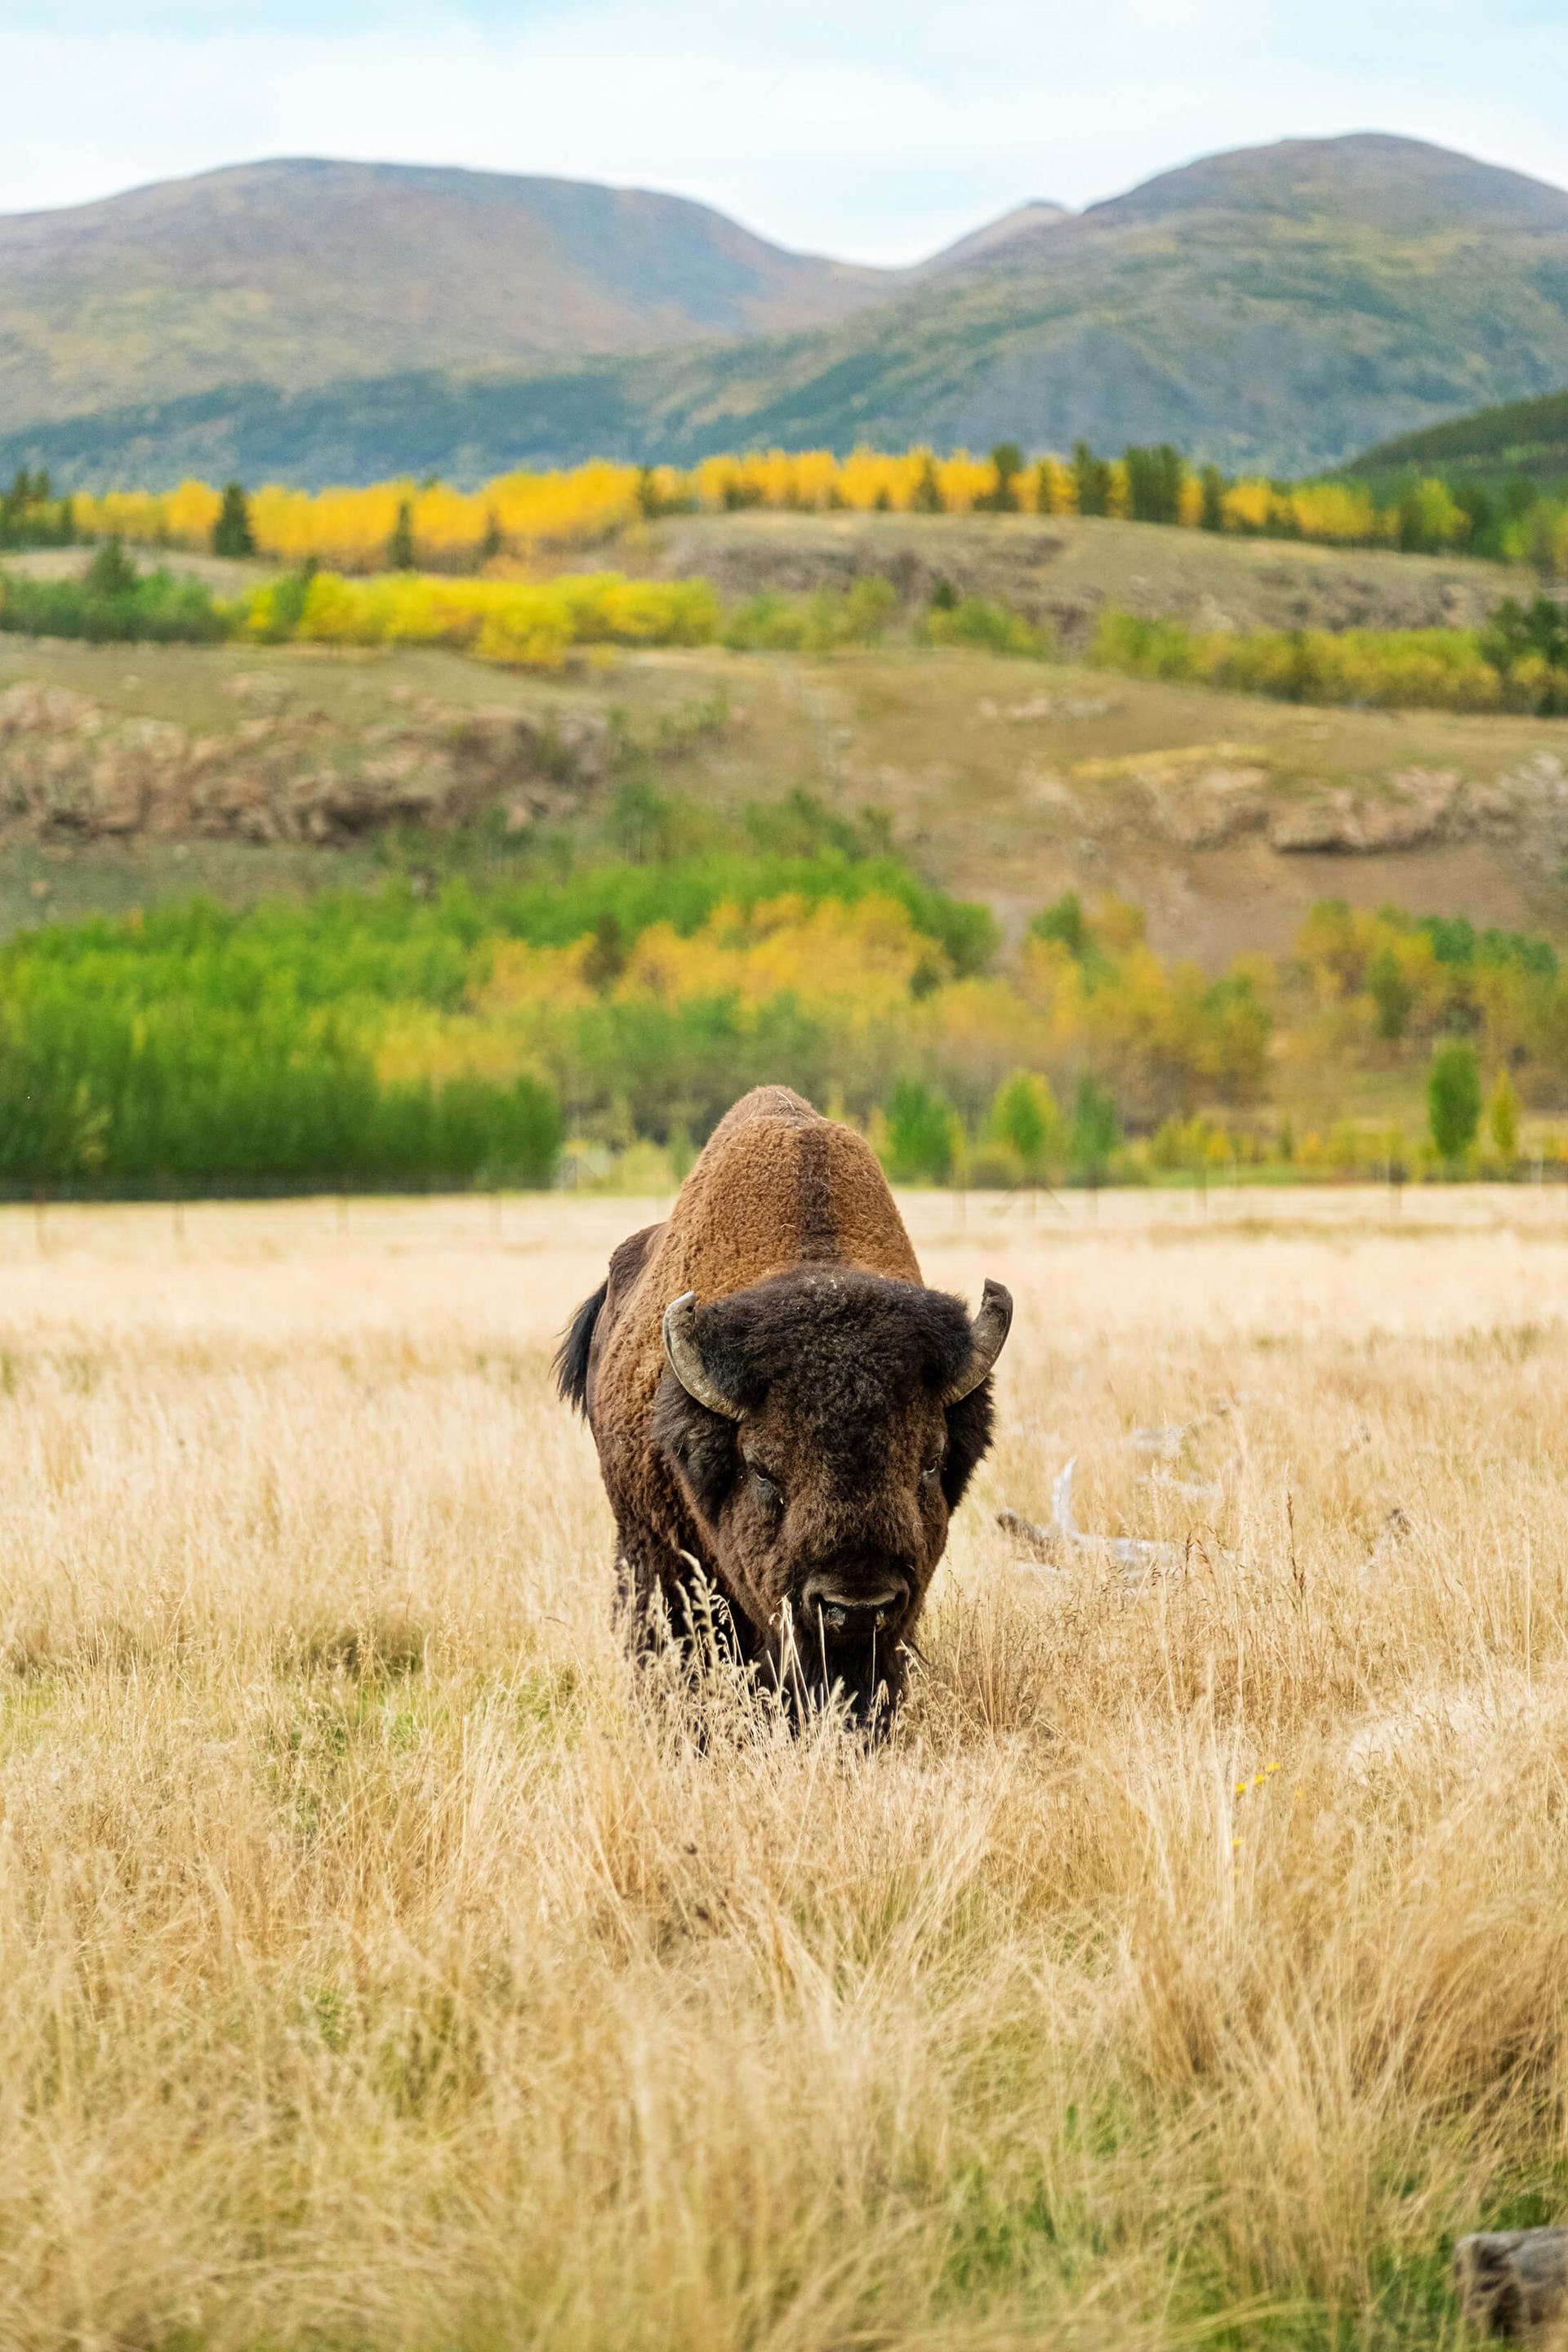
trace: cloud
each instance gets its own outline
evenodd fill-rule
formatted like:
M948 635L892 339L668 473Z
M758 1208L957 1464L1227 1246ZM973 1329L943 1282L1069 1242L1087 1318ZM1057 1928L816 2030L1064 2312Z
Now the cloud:
M737 9L731 0L596 0L594 5L525 5L504 0L387 11L345 1L324 31L319 9L279 0L261 16L234 0L76 0L68 32L12 0L0 30L0 84L8 93L0 210L71 203L143 181L268 154L309 153L456 163L666 187L718 205L782 242L883 260L908 260L1027 195L1086 203L1202 152L1285 136L1379 127L1431 138L1568 181L1568 125L1556 97L1568 75L1568 26L1561 8L1505 0L1478 43L1472 10L1449 0L1394 0L1379 13L1328 0L1317 11L1233 0L1103 0L1092 10L1026 0L805 0L786 12Z

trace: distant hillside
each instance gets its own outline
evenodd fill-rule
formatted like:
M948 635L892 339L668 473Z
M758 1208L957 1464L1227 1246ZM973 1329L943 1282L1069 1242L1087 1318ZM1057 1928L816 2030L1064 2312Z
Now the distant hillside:
M200 350L211 389L101 400L93 417L37 424L0 439L0 466L47 461L63 480L167 482L187 469L315 482L426 471L475 479L518 463L570 463L594 455L680 461L733 447L990 443L1005 436L1039 448L1165 439L1228 468L1306 473L1489 402L1529 400L1568 383L1568 193L1423 143L1370 133L1207 158L1074 217L1038 205L897 280L778 254L691 205L671 212L704 251L742 239L708 305L709 335L779 321L782 306L817 304L817 323L746 339L693 343L630 358L614 349L680 276L673 251L645 273L617 246L622 215L604 210L589 289L554 322L554 353L536 342L527 365L480 364L448 320L471 299L523 343L549 310L520 259L502 296L452 284L460 266L404 252L394 324L333 320L289 373L261 363L267 339L235 320L226 356ZM667 201L577 190L567 197L654 207ZM650 252L661 235L639 212Z
M1552 486L1568 482L1568 391L1540 399L1489 407L1435 427L1381 444L1353 461L1346 470L1373 479L1412 470L1441 474L1451 480L1495 484L1523 478Z
M453 372L763 331L834 319L878 296L888 274L784 251L707 207L672 196L556 180L395 165L289 160L251 164L144 188L87 206L0 219L0 423L6 428L259 382L294 393L340 379L379 376L434 365Z
M1003 257L1016 258L1014 248L1074 216L1068 207L1044 200L1031 200L963 236L905 274L915 280L978 264L987 265Z

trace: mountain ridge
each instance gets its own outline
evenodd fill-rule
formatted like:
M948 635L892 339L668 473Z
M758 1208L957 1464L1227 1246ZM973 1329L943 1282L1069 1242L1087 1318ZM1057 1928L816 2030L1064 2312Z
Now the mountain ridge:
M91 205L0 217L0 413L12 424L200 393L229 382L260 380L294 391L336 379L399 373L428 360L434 336L445 366L479 369L790 328L831 318L882 294L890 274L785 249L689 198L545 177L306 157L272 159L144 186Z
M341 253L349 189L435 194L453 249L452 206L479 202L529 223L529 238L468 272L431 250L421 204L379 230L376 256L419 256L418 302L395 278L398 335L379 343L363 323L384 296L374 285L334 309L331 332L309 325L337 300L319 268L302 314L280 318L300 267L302 228L263 283L243 287L244 204L228 203L216 262L227 376L205 342L207 379L168 391L201 322L190 312L156 383L146 369L135 398L101 385L70 415L58 398L17 414L5 373L8 222L0 230L0 464L48 462L63 481L167 478L187 469L317 480L432 470L458 478L595 456L685 462L729 447L1017 442L1038 448L1167 439L1229 468L1304 473L1483 404L1533 398L1568 383L1568 191L1418 141L1363 132L1203 157L1075 215L1024 205L908 271L880 272L787 253L688 200L424 167L315 164L306 226ZM281 167L247 165L218 176L229 199ZM135 365L148 326L122 285L133 317L118 348ZM572 301L553 295L573 237L583 268ZM181 209L166 183L139 201ZM678 309L681 334L647 341Z

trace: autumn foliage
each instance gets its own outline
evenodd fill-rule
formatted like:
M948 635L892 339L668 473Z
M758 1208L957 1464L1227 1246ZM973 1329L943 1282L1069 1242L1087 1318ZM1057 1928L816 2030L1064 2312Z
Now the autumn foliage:
M289 565L311 562L349 572L384 570L395 545L418 569L463 572L529 561L548 547L592 545L658 517L688 510L1094 514L1244 535L1293 538L1333 545L1484 551L1533 562L1542 571L1568 570L1568 505L1542 498L1496 514L1433 478L1381 499L1366 485L1346 479L1280 485L1258 477L1226 481L1213 467L1194 468L1173 448L1131 448L1120 457L1035 456L1005 445L984 457L966 451L773 451L706 458L690 471L596 461L572 469L509 473L473 490L402 480L312 492L269 485L248 498L247 528L258 555ZM213 547L225 512L225 493L189 480L168 493L111 491L74 500L74 527L80 534L194 550Z

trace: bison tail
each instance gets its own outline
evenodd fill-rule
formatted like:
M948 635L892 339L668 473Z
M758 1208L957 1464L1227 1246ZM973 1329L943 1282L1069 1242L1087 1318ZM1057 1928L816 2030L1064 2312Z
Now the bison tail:
M594 1331L607 1292L608 1277L578 1309L560 1345L553 1362L559 1393L563 1400L586 1415L588 1367Z

